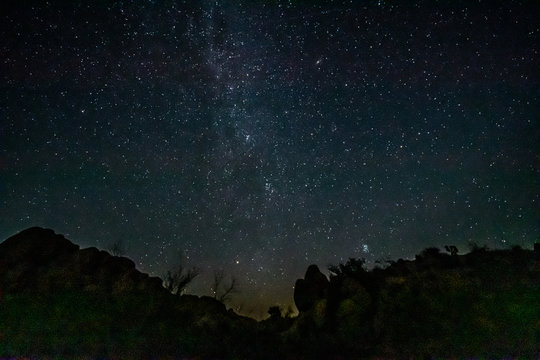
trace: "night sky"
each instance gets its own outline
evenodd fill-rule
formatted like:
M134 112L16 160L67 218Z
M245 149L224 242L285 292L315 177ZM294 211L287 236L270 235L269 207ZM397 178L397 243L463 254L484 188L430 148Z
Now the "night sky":
M217 268L237 277L241 291L229 303L245 313L262 313L271 304L291 305L294 281L303 275L308 265L316 262L322 269L357 256L370 261L412 257L427 246L455 245L464 253L471 242L497 249L516 244L530 249L540 234L540 1L242 1L138 1L7 1L0 8L0 240L30 226L50 227L80 245L106 248L119 239L140 270L160 276L180 260L203 271L187 292L199 295L211 294L209 279Z

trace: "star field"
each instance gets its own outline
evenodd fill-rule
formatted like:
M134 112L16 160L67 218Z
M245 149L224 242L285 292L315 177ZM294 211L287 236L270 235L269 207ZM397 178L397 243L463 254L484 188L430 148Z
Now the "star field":
M271 304L292 304L292 287L311 262L323 267L357 256L372 261L412 256L426 247L453 244L465 252L470 241L496 248L519 245L530 249L540 233L539 157L540 153L539 97L540 5L532 1L379 1L277 2L156 1L49 2L2 5L0 23L0 237L5 238L31 225L49 227L83 246L105 247L120 239L140 269L160 276L180 259L203 270L188 291L200 295L209 295L212 272L221 268L238 279L241 291L231 302L245 313L264 311Z

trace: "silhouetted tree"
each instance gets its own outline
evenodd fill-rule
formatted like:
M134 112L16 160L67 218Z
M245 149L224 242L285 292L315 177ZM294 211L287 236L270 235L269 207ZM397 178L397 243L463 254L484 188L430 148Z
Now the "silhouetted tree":
M365 265L365 259L362 258L358 259L353 258L349 258L349 260L344 264L339 264L338 266L332 265L329 266L328 269L333 275L337 277L350 276L354 277L358 275L366 272L364 265Z
M109 253L113 255L114 256L123 256L125 253L125 248L122 240L118 239L113 243L109 245L108 249Z
M425 249L420 252L419 257L423 258L438 257L440 254L440 249L436 247L429 247Z
M212 289L214 298L223 303L224 303L229 299L232 294L238 292L238 284L236 278L232 275L229 285L224 285L225 277L225 273L223 269L214 271L214 277L212 285Z
M457 247L453 245L445 245L444 247L446 251L450 253L453 256L457 255L458 251Z
M164 281L164 287L172 293L178 295L182 295L186 287L200 274L200 270L196 267L194 267L187 269L180 263L174 270L170 270L166 273Z

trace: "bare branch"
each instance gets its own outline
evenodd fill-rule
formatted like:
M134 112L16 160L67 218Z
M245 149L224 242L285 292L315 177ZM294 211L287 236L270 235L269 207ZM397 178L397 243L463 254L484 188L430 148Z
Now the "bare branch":
M187 285L191 283L195 277L196 277L200 274L200 270L198 268L194 267L188 270L187 270L186 274L182 274L179 276L177 290L177 294L182 294L187 286Z
M214 278L212 290L214 295L214 298L223 303L229 300L232 294L238 292L238 283L235 277L231 277L231 281L229 285L225 286L223 282L225 278L225 273L223 269L214 271Z
M180 263L174 271L169 270L166 274L163 283L165 288L173 294L182 295L188 285L200 274L200 270L196 267L185 270L184 266Z
M221 270L215 270L214 273L214 278L212 286L212 290L214 295L214 298L217 299L220 286L223 281L225 274L223 269L219 269Z
M114 256L123 256L125 253L125 248L122 240L118 239L113 243L109 245L108 249L110 254Z

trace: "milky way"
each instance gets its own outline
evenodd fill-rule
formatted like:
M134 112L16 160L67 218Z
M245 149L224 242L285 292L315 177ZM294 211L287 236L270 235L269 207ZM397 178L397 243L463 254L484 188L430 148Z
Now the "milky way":
M0 17L0 235L2 239L34 224L51 228L83 246L106 248L119 239L140 269L159 276L178 261L201 268L202 274L187 291L198 295L211 294L209 278L220 267L239 280L241 290L230 303L245 312L260 311L271 304L291 304L294 281L313 262L322 268L358 256L370 262L412 256L426 247L453 244L465 252L471 242L499 249L518 244L529 249L540 234L539 190L539 98L540 3L532 1L377 1L281 2L107 1L53 5L44 2L4 5Z

